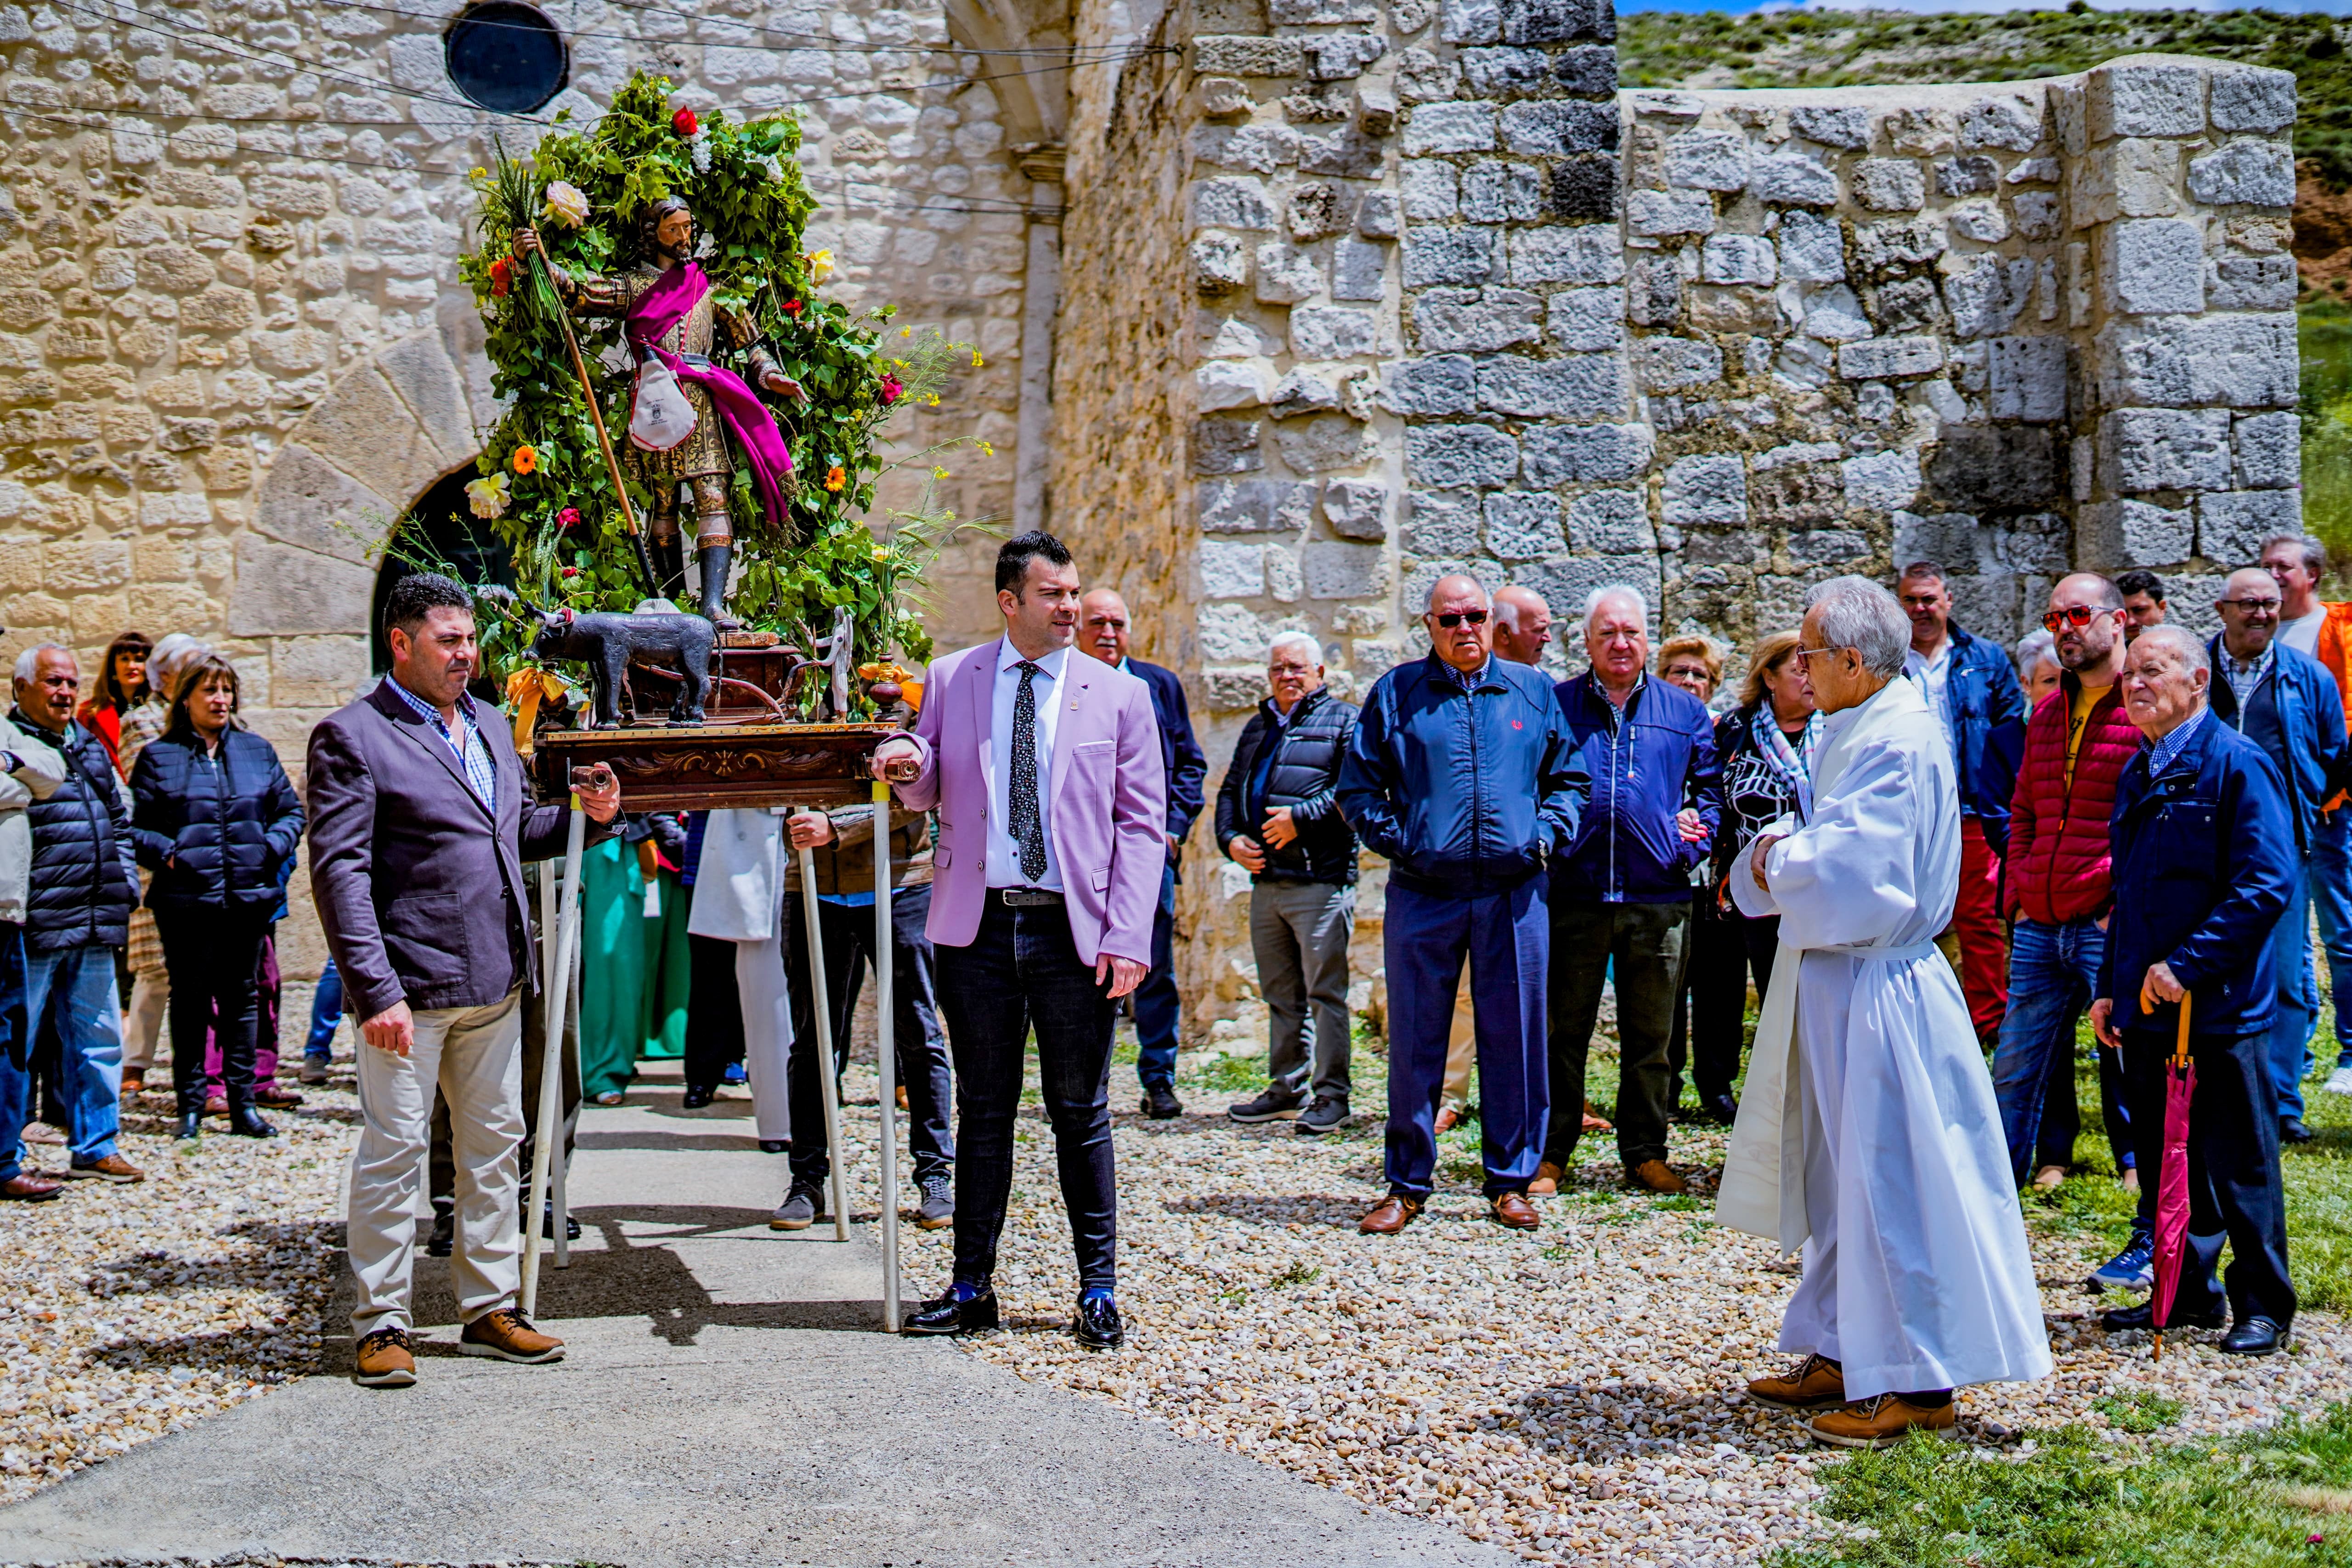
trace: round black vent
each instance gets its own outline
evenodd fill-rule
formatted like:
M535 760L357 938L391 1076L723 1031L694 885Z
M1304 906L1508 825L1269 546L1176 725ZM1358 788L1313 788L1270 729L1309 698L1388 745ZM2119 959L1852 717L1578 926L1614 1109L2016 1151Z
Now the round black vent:
M541 108L562 89L568 80L568 47L556 26L538 6L517 0L488 0L467 8L448 29L445 40L445 58L448 79L467 99L484 109L509 113L529 113Z

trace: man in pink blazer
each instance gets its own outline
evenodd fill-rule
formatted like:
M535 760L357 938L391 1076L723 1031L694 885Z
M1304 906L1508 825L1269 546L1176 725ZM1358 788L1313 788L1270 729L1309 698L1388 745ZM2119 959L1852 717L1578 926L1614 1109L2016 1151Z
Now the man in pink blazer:
M909 1333L956 1333L998 1325L992 1276L1007 1204L1027 1035L1035 1031L1043 1089L1079 1267L1080 1299L1073 1332L1089 1349L1118 1346L1124 1332L1114 1300L1116 1209L1108 1089L1115 1000L1137 988L1147 970L1166 850L1166 775L1149 688L1137 677L1074 654L1081 586L1069 552L1053 536L1034 531L1007 541L997 558L996 584L1004 637L932 662L916 729L882 744L873 761L877 778L913 772L896 790L906 806L940 814L929 935L958 1085L954 1280L946 1293L923 1304L906 1325Z

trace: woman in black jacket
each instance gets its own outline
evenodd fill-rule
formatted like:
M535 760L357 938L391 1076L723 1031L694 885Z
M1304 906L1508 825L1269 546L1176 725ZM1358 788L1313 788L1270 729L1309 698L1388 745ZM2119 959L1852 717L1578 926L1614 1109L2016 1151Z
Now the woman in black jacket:
M259 951L280 898L279 868L297 852L304 818L292 785L269 742L237 725L238 677L226 658L207 652L176 671L165 733L141 752L132 771L133 833L141 864L154 874L146 904L154 913L169 976L173 1073L181 1139L198 1136L205 1100L205 1042L208 1024L216 1029L232 1131L258 1138L275 1135L254 1104L258 999L256 985Z

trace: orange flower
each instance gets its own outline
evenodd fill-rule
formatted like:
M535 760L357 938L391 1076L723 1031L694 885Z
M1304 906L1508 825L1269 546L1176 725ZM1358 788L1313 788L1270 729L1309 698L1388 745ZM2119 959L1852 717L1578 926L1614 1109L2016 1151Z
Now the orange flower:
M846 481L845 470L842 465L835 464L828 468L824 481L824 487L828 491L838 492L843 489Z
M513 471L519 475L529 475L535 471L538 465L538 455L534 447L526 444L517 447L511 456L510 461Z

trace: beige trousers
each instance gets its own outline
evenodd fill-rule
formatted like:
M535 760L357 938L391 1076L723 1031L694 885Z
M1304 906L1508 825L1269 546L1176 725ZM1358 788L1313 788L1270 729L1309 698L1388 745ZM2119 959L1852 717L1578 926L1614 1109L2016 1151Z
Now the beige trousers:
M1460 1113L1467 1108L1467 1084L1475 1058L1475 1024L1466 964L1458 988L1450 1026L1448 1049L1443 1082L1441 1105Z
M167 1016L170 986L164 970L160 966L137 973L129 1006L125 1014L122 1065L125 1070L152 1071Z
M520 1287L518 1145L522 1135L520 1051L522 1012L520 988L491 1007L425 1011L415 1016L413 1052L404 1058L361 1041L356 1052L362 1128L352 1171L347 1250L357 1284L352 1320L355 1339L379 1328L409 1329L416 1222L426 1215L427 1165L436 1084L449 1110L455 1166L456 1242L450 1272L463 1321L515 1303Z

